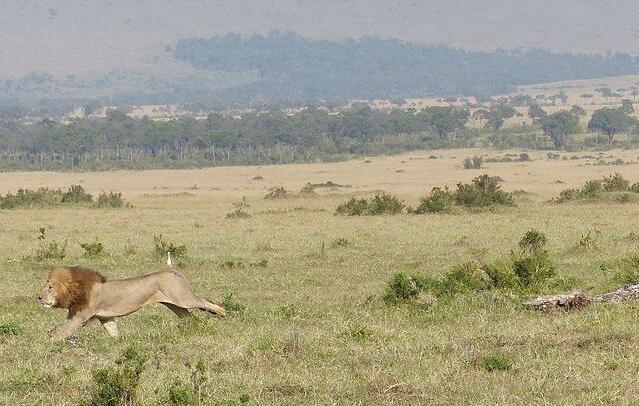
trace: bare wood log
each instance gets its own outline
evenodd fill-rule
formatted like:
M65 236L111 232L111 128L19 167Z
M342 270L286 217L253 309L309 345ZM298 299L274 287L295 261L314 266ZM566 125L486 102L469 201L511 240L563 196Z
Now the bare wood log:
M581 290L576 290L568 294L543 296L524 302L523 305L533 309L543 311L547 311L555 309L566 310L579 310L593 303L600 303L605 302L618 303L628 300L634 300L639 301L639 284L625 286L615 291L593 297Z

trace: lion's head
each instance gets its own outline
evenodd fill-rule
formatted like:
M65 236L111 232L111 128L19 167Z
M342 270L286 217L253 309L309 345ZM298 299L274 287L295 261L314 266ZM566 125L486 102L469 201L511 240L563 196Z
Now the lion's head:
M66 308L70 310L77 310L86 306L89 302L91 290L96 283L104 283L106 280L102 275L95 271L79 267L64 267L53 270L49 275L47 281L38 296L38 301L45 307Z

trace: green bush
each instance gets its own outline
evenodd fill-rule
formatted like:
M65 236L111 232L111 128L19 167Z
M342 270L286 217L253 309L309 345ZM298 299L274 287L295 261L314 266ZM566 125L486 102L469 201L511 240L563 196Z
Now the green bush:
M513 270L518 279L520 286L524 288L529 288L539 286L555 275L555 265L551 260L547 251L543 250L531 255L513 253Z
M98 197L96 202L96 206L100 208L111 208L130 207L130 204L126 202L121 193L110 192L107 194L106 192L102 192Z
M474 262L466 262L457 266L450 272L446 274L439 284L438 290L440 295L452 296L458 293L466 293L483 290L488 287L488 282L485 274L481 266Z
M232 313L243 313L245 309L245 306L239 303L236 299L232 293L227 293L223 298L221 305L227 312Z
M349 215L353 216L356 215L360 216L365 215L390 215L399 214L403 212L405 208L404 202L394 196L384 193L375 195L372 199L368 200L364 199L358 199L352 198L348 201L338 206L336 209L337 214Z
M109 367L96 370L93 374L93 386L88 404L92 406L115 406L136 404L136 391L139 384L141 374L144 370L147 358L133 347L128 347L116 361L116 366Z
M166 404L173 406L194 406L198 404L197 400L190 385L187 385L176 379L169 388L167 397Z
M420 204L412 212L417 214L434 213L441 213L450 212L455 202L454 196L446 186L444 189L438 187L434 187L428 196L420 198Z
M389 282L383 297L384 302L388 304L396 304L410 301L416 298L419 292L419 288L418 285L414 279L400 272L395 274Z
M265 197L267 199L279 199L284 198L288 196L288 192L287 191L284 187L279 186L269 189L269 190Z
M547 239L546 235L534 229L531 229L525 233L519 242L519 246L521 250L531 255L539 252L543 250L547 243Z
M80 247L84 250L84 255L88 257L96 257L101 255L104 251L104 247L102 243L98 241L94 241L96 242L79 243Z
M66 192L62 194L61 199L61 203L88 203L93 201L93 196L85 191L83 187L79 185L72 185Z
M162 234L154 236L154 252L157 256L162 257L167 256L167 253L170 252L173 258L178 259L186 256L187 252L187 249L185 245L175 245L174 243L165 241L165 240Z
M483 207L495 205L499 205L514 206L514 201L512 194L502 191L499 184L501 178L484 174L473 179L470 184L466 184L458 183L454 197L457 204L470 208L475 207Z
M482 269L486 275L490 287L500 289L514 289L519 287L519 280L513 269L512 263L503 261L483 265Z
M628 191L630 187L630 182L626 179L619 173L614 173L614 174L604 177L602 181L602 185L603 191L608 192L619 192Z
M54 260L58 260L66 258L66 253L67 241L61 244L56 241L52 241L47 245L43 245L39 247L35 254L34 258L39 261Z

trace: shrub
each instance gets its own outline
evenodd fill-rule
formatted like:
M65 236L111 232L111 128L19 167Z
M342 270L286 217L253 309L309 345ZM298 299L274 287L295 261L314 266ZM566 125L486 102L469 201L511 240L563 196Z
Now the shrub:
M350 243L351 242L347 239L343 237L341 237L331 242L331 247L335 248L344 247L348 246Z
M226 217L229 218L247 218L251 216L251 215L245 210L251 206L247 203L246 198L243 197L240 201L233 203L234 209L234 210L228 213L227 213Z
M316 187L310 183L307 183L301 188L300 193L301 195L308 196L316 195L315 189Z
M194 406L198 404L198 403L192 389L189 385L186 385L179 380L175 380L169 389L166 401L167 404L173 406Z
M358 199L352 198L348 201L338 206L336 209L336 214L353 215L381 215L388 214L390 215L402 213L405 208L404 202L392 195L383 193L375 195L372 199L368 200L364 199Z
M46 245L41 246L36 252L34 258L39 261L52 260L58 260L66 258L66 254L67 240L63 244L59 244L57 241L53 241Z
M530 161L531 160L529 154L524 152L524 153L519 154L519 161L524 162Z
M483 158L479 156L475 156L471 158L465 158L463 163L464 169L481 169L483 162Z
M99 256L103 253L104 249L104 247L102 243L98 241L94 241L96 242L79 243L80 247L84 250L84 255L87 257L95 257Z
M114 208L126 207L130 207L130 204L126 202L121 193L110 192L107 194L106 192L102 192L98 197L96 202L96 206L100 208L105 208L109 207Z
M630 182L626 179L619 173L615 173L603 178L602 185L603 191L608 192L620 192L629 190L630 186Z
M176 259L183 257L187 254L187 249L185 245L175 245L174 243L165 241L163 235L161 234L154 237L154 252L157 256L162 257L166 256L168 252L171 252L171 255Z
M287 197L288 194L287 190L283 187L279 186L269 189L269 190L265 197L267 199L279 199Z
M458 293L466 293L486 289L488 285L483 269L476 262L466 262L455 267L452 271L447 273L439 284L439 294L451 296Z
M595 250L599 248L599 244L596 237L589 231L586 235L582 235L574 247L579 250Z
M18 189L15 195L8 192L5 196L0 196L0 208L5 209L11 209L23 207L38 207L55 205L60 202L63 193L58 189L52 189L41 187L36 190L24 189Z
M139 384L140 376L144 369L146 364L147 358L133 347L128 347L116 361L116 366L99 369L93 373L93 386L91 389L91 398L89 404L93 406L107 406L128 405L136 403L136 391Z
M504 262L497 262L490 264L485 264L482 268L487 277L490 287L500 289L512 289L519 286L519 281L517 276L514 272L512 263Z
M359 216L367 214L368 205L368 201L365 199L360 199L352 198L346 202L340 205L336 209L336 213L340 214L349 215L353 216L354 214Z
M487 173L473 179L471 184L466 184L458 183L457 190L453 195L457 204L468 207L484 207L494 205L504 205L511 206L515 204L511 194L500 190L499 182L502 180L498 177L490 177Z
M546 235L534 229L531 229L525 233L519 242L519 246L522 251L531 255L535 254L543 250L547 243L547 239Z
M512 257L513 263L513 270L518 280L521 287L526 288L537 287L555 275L555 265L551 260L547 251L543 250L528 256L524 253L517 254L513 253Z
M389 194L376 194L371 200L368 205L368 215L379 215L388 214L393 215L402 213L406 205L401 200L396 197Z
M388 304L396 304L410 301L416 298L419 292L418 284L416 283L414 279L400 272L395 274L389 282L383 297L384 302Z
M453 195L446 186L444 189L438 187L434 187L428 196L420 198L420 203L413 212L417 214L449 212L454 204L455 200Z
M87 193L83 187L79 185L72 185L66 192L62 194L61 199L61 203L77 203L92 202L93 196Z

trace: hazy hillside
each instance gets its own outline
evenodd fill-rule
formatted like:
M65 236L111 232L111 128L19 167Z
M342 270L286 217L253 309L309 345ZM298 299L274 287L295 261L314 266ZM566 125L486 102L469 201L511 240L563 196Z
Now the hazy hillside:
M521 0L459 1L433 0L428 1L340 0L311 1L307 0L194 0L186 2L177 0L19 0L2 0L0 18L0 78L19 77L30 71L46 71L55 75L84 74L126 69L180 69L175 65L158 67L156 59L165 46L187 37L208 37L233 31L241 34L266 33L274 29L297 32L306 37L334 39L349 37L374 36L473 49L532 47L575 52L600 52L621 50L633 53L639 52L639 24L635 21L639 11L639 3L623 0L600 1L596 0L539 0L534 2Z

